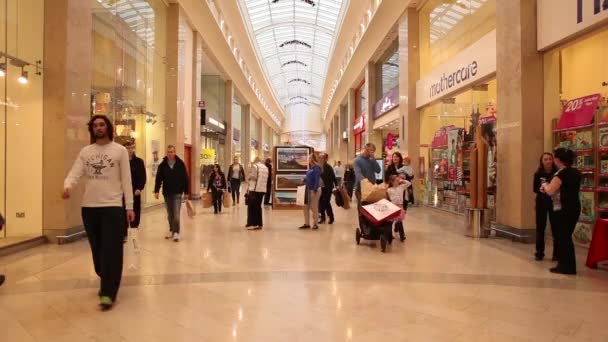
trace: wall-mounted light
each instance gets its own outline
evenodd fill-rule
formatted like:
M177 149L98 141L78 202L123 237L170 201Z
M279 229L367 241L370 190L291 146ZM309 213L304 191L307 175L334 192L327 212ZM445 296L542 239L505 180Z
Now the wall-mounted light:
M22 68L21 76L18 78L18 82L22 84L27 84L29 81L28 76L28 72L26 71Z
M0 77L5 77L6 75L6 63L4 62L2 63L0 63Z

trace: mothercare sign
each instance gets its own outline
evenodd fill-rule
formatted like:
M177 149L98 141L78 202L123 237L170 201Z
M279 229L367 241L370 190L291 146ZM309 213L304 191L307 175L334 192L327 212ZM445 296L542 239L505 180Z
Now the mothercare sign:
M494 30L483 37L465 49L453 58L435 69L432 73L416 82L416 107L419 108L445 96L453 93L482 79L495 73L496 71L496 31Z
M537 44L538 50L544 50L558 43L575 37L601 25L608 23L608 0L537 0Z

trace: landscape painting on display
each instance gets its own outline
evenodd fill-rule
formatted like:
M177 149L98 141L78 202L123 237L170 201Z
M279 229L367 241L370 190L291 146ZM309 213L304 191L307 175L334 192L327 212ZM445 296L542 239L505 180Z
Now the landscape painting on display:
M276 157L277 163L277 171L307 171L309 166L309 148L305 147L277 147L276 151L277 155Z
M297 175L289 174L276 174L276 190L296 190L298 186L302 185L304 178L304 174L295 174Z

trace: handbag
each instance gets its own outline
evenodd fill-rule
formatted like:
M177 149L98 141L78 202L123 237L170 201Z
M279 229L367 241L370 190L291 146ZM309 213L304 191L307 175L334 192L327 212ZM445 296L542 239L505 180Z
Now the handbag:
M335 202L337 206L342 207L344 206L344 199L339 189L334 189L333 193L335 198Z
M212 197L211 193L207 192L204 192L202 195L201 203L203 208L210 208L213 206L212 202Z
M296 205L300 206L304 206L306 203L306 186L304 185L297 187L296 196Z
M345 209L349 209L350 207L351 199L346 188L343 186L342 185L339 189L339 191L343 199L344 205L343 203L343 208Z

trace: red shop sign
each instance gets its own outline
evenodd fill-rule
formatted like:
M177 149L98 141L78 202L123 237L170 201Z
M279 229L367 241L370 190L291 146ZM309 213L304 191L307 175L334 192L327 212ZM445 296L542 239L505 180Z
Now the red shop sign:
M594 116L601 98L601 94L595 94L593 95L587 96L571 100L565 104L558 124L556 130L572 129L592 125Z
M452 129L454 126L452 125L450 126L441 128L441 129L435 132L435 135L431 144L431 147L434 148L447 147L448 143L448 130Z
M354 135L357 135L362 133L365 132L366 126L365 113L364 113L356 119L355 120L353 127L353 131Z

